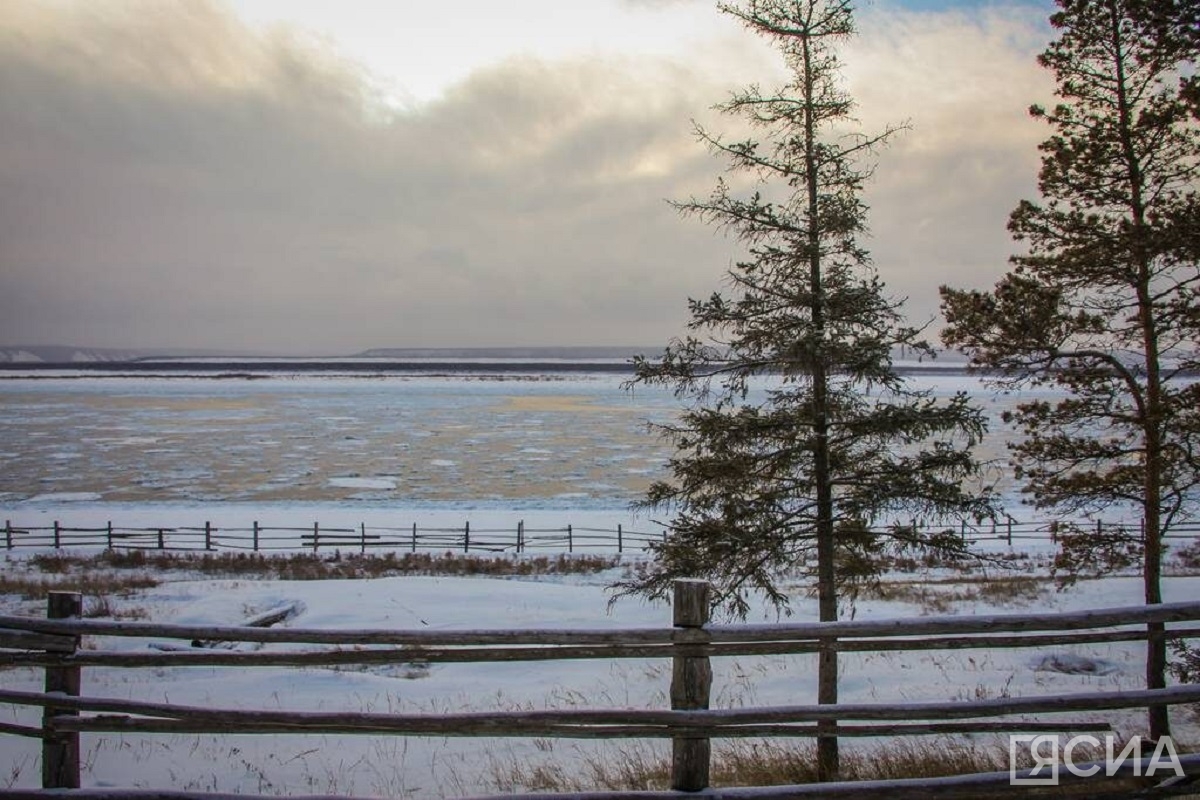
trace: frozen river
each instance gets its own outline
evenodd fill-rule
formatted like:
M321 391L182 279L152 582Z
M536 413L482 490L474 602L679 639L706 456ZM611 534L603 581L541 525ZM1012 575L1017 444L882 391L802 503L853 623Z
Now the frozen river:
M94 378L0 381L0 503L76 498L109 501L341 501L436 502L470 500L580 507L624 505L638 495L661 469L666 452L645 422L668 419L675 403L665 392L625 392L614 375L586 375L561 378L468 377L275 377L256 379L152 378Z
M624 391L620 374L469 375L467 376L352 376L276 375L250 378L122 377L19 378L0 380L0 506L7 509L80 501L110 503L318 503L450 507L471 504L520 509L598 510L624 508L640 497L652 479L663 476L669 449L647 427L647 422L668 422L680 405L666 390ZM965 388L978 396L994 418L1009 399L996 397L971 377L915 376L912 384L944 394ZM983 451L990 457L1002 456L1004 431L997 431Z

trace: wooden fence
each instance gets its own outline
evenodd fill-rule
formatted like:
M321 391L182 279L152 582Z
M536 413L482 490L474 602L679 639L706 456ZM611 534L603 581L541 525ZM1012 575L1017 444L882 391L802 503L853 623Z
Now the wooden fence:
M666 540L666 528L650 531L626 529L623 525L607 528L567 525L560 527L528 527L523 521L510 528L472 526L469 520L459 527L424 527L414 523L402 527L372 526L362 523L346 525L266 526L254 520L249 527L218 526L206 521L203 526L117 526L110 521L95 527L66 526L57 521L41 526L20 525L6 519L3 534L5 549L30 548L48 549L100 547L110 549L141 549L191 551L242 551L261 552L341 550L376 551L448 551L519 554L534 551L568 552L601 551L621 553L643 551L652 543ZM963 522L953 528L965 544L1000 543L1012 548L1027 543L1054 543L1064 524L1060 521L1020 521L1010 518L979 524ZM1140 533L1138 523L1089 520L1074 523L1080 529L1102 532L1125 531L1136 537ZM1164 539L1169 542L1200 541L1200 525L1175 526ZM922 525L918 526L947 530L945 525Z
M942 702L812 705L709 709L713 657L810 653L830 647L849 652L1022 647L1144 640L1149 623L1176 623L1165 635L1175 639L1200 637L1200 628L1177 625L1200 620L1200 601L1058 614L1006 615L763 625L713 625L708 622L708 585L700 580L676 582L672 628L436 631L282 629L79 620L80 596L69 592L50 596L47 620L0 615L0 667L44 667L45 692L0 690L0 703L44 709L40 726L0 723L1 733L42 739L43 786L57 796L92 798L123 796L119 790L74 790L80 785L79 733L168 734L357 734L452 737L670 738L673 743L672 792L598 794L594 797L681 797L709 786L710 739L736 737L810 737L832 735L840 737L887 737L928 734L1078 732L1110 729L1094 717L1097 711L1200 702L1200 686ZM596 709L418 714L283 711L184 706L170 703L80 696L81 670L89 668L324 666L426 662L496 662L663 657L672 660L671 710ZM1020 794L1007 772L918 781L882 781L720 791L720 797L976 797L1002 788ZM82 649L80 637L98 635L320 646L300 651L238 651L206 648L133 652ZM1098 770L1090 797L1128 796L1128 787L1106 795L1106 770ZM1188 776L1200 775L1199 753L1178 759ZM153 797L212 798L220 795L155 791ZM1047 715L1086 711L1089 719L1050 721ZM0 792L0 797L49 797L35 790ZM1137 796L1165 796L1152 787Z
M318 522L302 527L265 526L254 520L250 527L219 527L207 521L202 527L170 526L119 527L110 522L98 527L67 527L56 521L48 526L19 526L8 520L3 530L6 549L103 547L110 549L141 549L191 551L229 550L259 552L342 550L375 551L450 551L490 553L524 553L537 550L572 553L593 550L623 552L642 552L650 542L663 542L666 533L629 530L620 524L613 528L580 527L569 524L563 527L533 528L520 521L513 528L480 528L467 521L460 527L421 527L416 523L403 527L367 526L364 522L353 526L323 526Z

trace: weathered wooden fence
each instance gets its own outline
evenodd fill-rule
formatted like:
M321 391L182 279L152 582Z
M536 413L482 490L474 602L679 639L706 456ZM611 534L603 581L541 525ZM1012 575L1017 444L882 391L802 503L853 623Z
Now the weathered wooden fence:
M79 620L80 595L61 592L50 597L47 620L0 615L0 666L42 667L46 674L44 693L0 689L0 703L44 709L40 726L0 723L0 732L43 740L43 785L57 796L92 798L122 796L119 790L70 790L80 785L79 738L81 732L160 734L356 734L455 737L668 738L673 741L672 793L597 793L594 797L681 797L709 786L710 739L737 737L812 737L826 734L831 720L839 737L888 737L925 734L1078 732L1110 729L1094 718L1097 711L1200 702L1200 686L945 702L815 705L709 709L712 657L811 653L828 646L851 652L1044 646L1144 640L1148 623L1173 623L1169 638L1200 638L1200 628L1177 625L1200 620L1200 601L1060 614L1005 615L762 625L709 625L707 585L700 581L678 581L675 587L674 627L661 629L436 631L280 629ZM424 714L301 712L184 706L167 703L80 696L81 670L91 667L149 668L191 666L324 666L426 662L496 662L665 657L672 660L671 710L592 709ZM1008 786L1008 772L919 781L882 781L720 791L720 797L975 797ZM132 652L81 649L81 637L94 635L322 646L298 652L207 649ZM1091 797L1127 796L1128 788L1105 794L1106 770L1099 770ZM1190 776L1200 773L1200 753L1178 759ZM1049 721L1045 716L1086 711L1088 720ZM153 797L214 798L222 795L154 792ZM39 791L0 791L0 796L44 797ZM1145 796L1163 796L1151 788Z
M510 553L538 551L566 552L601 551L622 553L644 551L651 543L662 542L668 534L662 526L652 531L627 529L622 525L610 528L567 525L559 527L529 527L522 521L507 528L472 526L469 520L459 527L433 527L414 524L403 526L374 526L363 523L334 525L268 526L254 520L249 527L218 526L206 521L202 526L119 526L110 521L92 527L68 526L54 520L50 525L22 525L6 519L3 532L5 549L32 548L89 548L200 551L226 550L259 552L307 550L313 552L340 550L379 551L444 551ZM975 524L964 521L952 527L965 544L998 543L1013 547L1028 543L1054 543L1064 525L1062 521L1020 521L1010 518ZM1078 529L1105 532L1125 531L1134 538L1140 535L1139 523L1087 519L1073 523ZM1200 541L1200 525L1176 525L1164 539L1170 542ZM920 527L945 531L946 526L913 522Z
M14 525L9 519L4 525L4 546L9 550L20 548L87 548L205 551L228 550L257 552L358 550L364 553L371 551L450 551L491 553L524 553L532 551L575 552L598 550L621 553L642 551L650 543L664 541L664 531L651 532L627 529L623 525L607 528L566 525L562 527L529 527L523 521L510 528L472 526L469 521L458 527L427 527L416 524L403 527L368 526L364 523L350 526L328 526L318 522L305 526L265 526L254 520L250 527L219 527L207 521L203 526L161 526L119 527L110 522L96 527L68 527L55 520L51 525L33 526Z

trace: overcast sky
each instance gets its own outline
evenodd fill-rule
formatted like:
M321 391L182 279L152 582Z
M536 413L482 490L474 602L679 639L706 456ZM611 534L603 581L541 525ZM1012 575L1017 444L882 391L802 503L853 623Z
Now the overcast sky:
M614 344L656 347L684 329L687 297L710 294L738 250L722 233L675 214L665 199L707 194L725 166L693 140L692 119L718 131L734 128L708 109L744 82L777 83L781 67L773 51L706 0L446 0L435 3L364 0L3 0L0 4L0 343L231 349L244 352L338 354L374 347ZM912 127L881 154L870 191L872 255L884 280L918 321L936 316L938 284L987 287L1003 272L1012 247L1004 226L1019 198L1032 195L1043 129L1025 114L1030 103L1049 100L1052 83L1033 61L1048 39L1049 0L977 3L881 0L859 11L860 34L844 54L848 85L865 128L907 122Z

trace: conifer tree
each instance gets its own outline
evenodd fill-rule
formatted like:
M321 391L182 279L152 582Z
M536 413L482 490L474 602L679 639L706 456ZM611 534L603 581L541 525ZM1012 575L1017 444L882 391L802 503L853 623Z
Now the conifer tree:
M943 401L908 387L892 365L898 347L930 352L884 289L860 240L866 231L866 208L860 194L873 169L866 161L894 130L871 135L855 132L851 100L841 88L837 47L853 34L852 5L846 0L752 0L720 7L780 49L792 77L775 92L753 86L733 94L719 109L750 123L750 137L731 141L699 128L699 139L728 162L734 178L718 181L712 195L677 203L679 211L724 228L745 244L746 256L727 271L727 288L690 303L690 335L671 341L659 358L637 358L635 384L667 385L689 404L677 422L660 428L675 447L669 478L651 486L645 505L671 513L669 539L655 548L653 564L621 589L663 596L677 577L707 577L719 604L744 617L749 594L762 593L781 611L789 605L787 582L798 579L817 594L820 620L837 620L840 591L876 574L883 551L893 545L962 553L959 536L910 525L878 526L903 518L988 513L988 499L963 488L979 476L970 449L984 432L984 417L961 394ZM819 703L837 702L837 653L830 647L820 653ZM837 737L828 734L819 739L819 765L825 778L837 774Z
M1036 506L1078 513L1115 508L1135 511L1144 523L1128 536L1102 538L1076 528L1058 566L1105 568L1115 555L1141 554L1146 603L1160 603L1164 533L1193 515L1200 472L1200 385L1183 377L1200 367L1200 141L1195 64L1200 38L1200 7L1192 0L1060 0L1051 21L1059 36L1038 59L1056 78L1059 102L1051 109L1034 106L1030 111L1053 131L1041 146L1040 201L1022 201L1010 216L1009 230L1027 249L990 293L942 288L946 343L966 349L975 364L1009 386L1053 386L1068 396L1059 402L1034 400L1020 404L1009 417L1025 436L1012 449L1015 471ZM1149 629L1147 687L1163 687L1166 653L1161 624ZM1155 738L1169 733L1166 707L1150 712L1150 733Z

